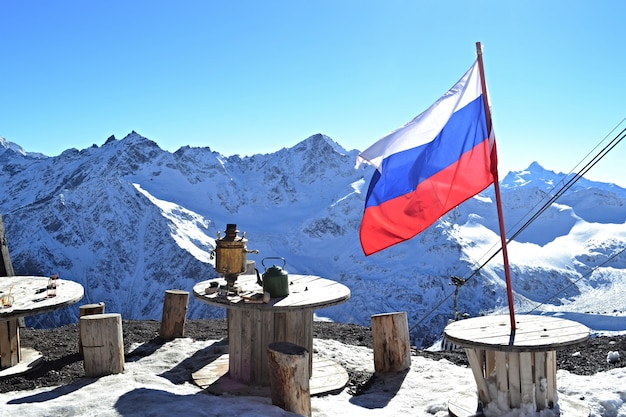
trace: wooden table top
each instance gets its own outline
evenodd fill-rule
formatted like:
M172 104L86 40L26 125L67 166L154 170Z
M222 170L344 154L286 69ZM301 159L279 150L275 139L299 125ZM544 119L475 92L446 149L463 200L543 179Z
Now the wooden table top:
M460 346L472 348L481 348L486 350L527 352L540 351L552 351L564 347L580 344L588 340L591 334L587 327L579 323L569 320L552 317L533 315L516 315L516 329L514 334L511 333L510 324L510 317L506 314L496 316L484 316L457 321L450 324L444 329L445 338Z
M213 281L225 286L226 282L222 277L197 283L193 288L194 297L205 303L216 306L230 308L265 309L276 311L300 310L304 308L313 309L325 308L345 302L350 298L351 294L349 288L335 281L311 275L299 275L289 274L289 296L270 299L270 303L250 303L238 295L222 296L216 293L207 295L206 290ZM256 275L240 275L235 284L241 287L241 293L263 293L262 287L258 285Z
M8 295L10 293L13 298L13 302L11 307L0 307L0 320L28 316L58 309L75 303L81 300L84 295L84 289L82 285L72 281L61 279L56 279L56 296L52 297L47 296L47 289L49 277L31 276L14 276L10 277L0 277L0 296Z

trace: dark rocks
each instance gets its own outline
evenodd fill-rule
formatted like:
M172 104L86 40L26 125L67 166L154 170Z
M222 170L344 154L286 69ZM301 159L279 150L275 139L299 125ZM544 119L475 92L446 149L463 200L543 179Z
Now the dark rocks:
M36 388L69 384L84 377L82 359L78 353L78 334L77 323L52 329L21 329L21 346L31 347L43 353L44 359L43 364L33 371L21 376L0 378L0 392L20 390L31 390ZM626 357L626 335L611 337L597 337L578 347L562 350L557 353L558 368L580 375L589 375L615 368L626 366L626 361L607 362L607 353L613 351L619 352L622 357ZM126 355L126 361L134 361L155 351L151 348L166 342L159 337L159 321L123 321L124 344ZM352 324L325 322L315 322L313 332L315 338L337 340L343 343L359 346L372 347L371 328ZM206 320L188 320L185 327L185 336L197 340L218 340L227 337L227 327L224 319L208 319ZM354 395L361 393L376 379L371 373L348 370L350 378L347 389ZM468 366L463 352L433 352L414 350L412 354L428 357L436 360L445 359L460 366ZM131 345L144 344L131 352Z

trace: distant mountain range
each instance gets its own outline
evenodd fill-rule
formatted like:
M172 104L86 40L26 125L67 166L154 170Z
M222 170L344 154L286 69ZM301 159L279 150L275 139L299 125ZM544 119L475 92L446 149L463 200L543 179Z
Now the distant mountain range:
M360 248L358 231L372 168L355 169L356 150L348 151L323 134L314 135L290 148L248 157L225 156L210 149L183 147L173 153L162 150L156 143L134 132L119 140L112 136L102 145L80 150L70 148L55 158L27 152L17 145L0 138L0 205L14 268L18 275L54 275L84 284L86 303L105 301L107 312L120 312L125 319L160 319L164 290L175 288L191 291L194 283L217 276L210 257L218 232L233 222L247 235L249 249L259 249L259 255L247 255L260 266L263 257L278 256L286 258L288 273L314 274L340 281L352 290L352 299L341 305L316 312L321 318L369 325L371 314L406 310L414 344L421 346L433 343L454 313L452 276L471 278L459 289L458 310L473 315L499 311L507 306L501 256L497 256L472 276L500 245L492 187L447 214L428 229L411 240L365 258ZM608 314L626 309L623 295L626 283L626 207L626 190L615 185L581 179L509 245L516 311L545 310L594 311ZM506 227L511 235L562 185L566 175L552 172L533 162L526 170L507 174L501 182ZM77 320L78 305L61 311L29 319L32 326L54 326ZM188 318L223 317L225 313L190 298Z

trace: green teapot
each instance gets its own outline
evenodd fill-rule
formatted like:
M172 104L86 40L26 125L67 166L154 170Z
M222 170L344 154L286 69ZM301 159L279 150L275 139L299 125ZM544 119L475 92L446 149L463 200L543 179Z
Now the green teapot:
M283 268L285 267L286 263L285 259L281 257L269 257L261 259L262 264L265 269L261 279L260 272L256 268L257 280L257 284L263 287L264 292L268 292L271 298L280 297L286 297L289 293L289 285L288 274ZM264 262L268 259L277 259L282 260L283 263L282 268L275 265L267 268Z

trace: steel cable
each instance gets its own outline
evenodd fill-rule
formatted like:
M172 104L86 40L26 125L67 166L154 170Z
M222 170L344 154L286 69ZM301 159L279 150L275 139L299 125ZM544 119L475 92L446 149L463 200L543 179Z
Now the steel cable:
M620 132L606 145L588 162L557 191L545 204L522 225L511 237L507 238L507 244L514 240L521 233L559 198L573 186L577 182L594 166L601 160L623 140L626 136L626 128ZM565 178L569 177L580 164L607 139L626 119L624 118L569 172ZM433 313L451 297L454 295L454 291L446 296L432 309L410 328L410 332L414 329ZM466 278L464 280L465 283L475 276L498 254L503 250L499 248L488 257L488 259L484 262ZM546 301L551 299L583 278L582 276L580 279L561 289L546 299ZM535 208L541 203L542 199L534 206L531 209L524 218ZM624 248L615 255L611 259L623 252L626 248ZM513 227L520 223L520 219ZM558 183L563 183L564 179Z

